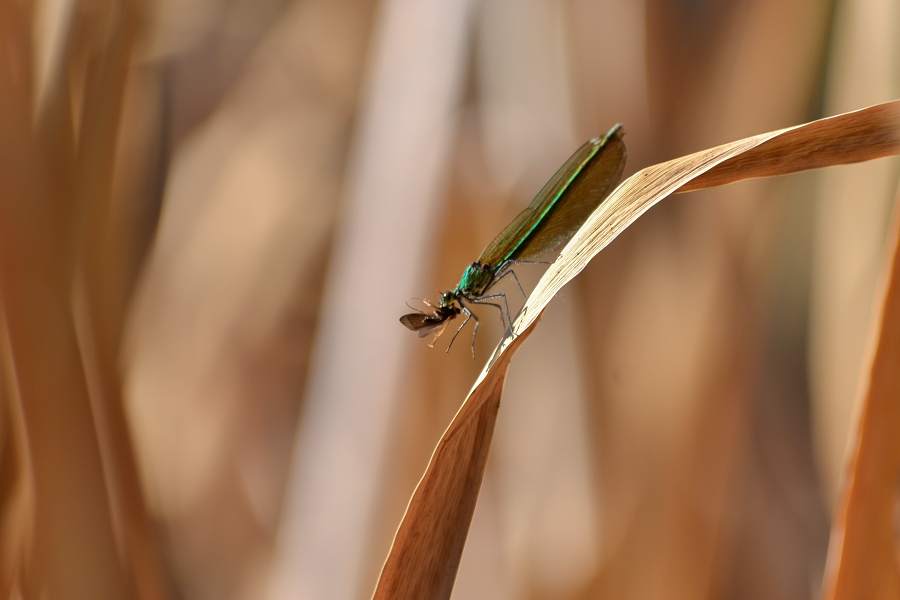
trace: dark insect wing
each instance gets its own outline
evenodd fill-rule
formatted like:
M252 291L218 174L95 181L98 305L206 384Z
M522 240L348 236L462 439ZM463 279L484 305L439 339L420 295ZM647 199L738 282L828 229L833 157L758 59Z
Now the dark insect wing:
M409 329L417 332L420 338L426 337L433 333L436 329L444 327L448 321L439 317L420 313L411 313L401 317L400 322Z
M402 316L399 320L404 326L413 331L418 331L429 325L428 320L434 318L424 313L411 313Z
M441 331L445 327L448 322L446 321L436 321L438 322L431 323L424 327L418 330L417 334L419 338L423 338L427 337L440 328Z
M431 338L428 340L427 345L432 348L436 342L441 336L448 325L451 319L446 319L441 322L433 327L428 329L428 333L431 334ZM424 329L418 333L420 338L425 336L427 334L423 335Z
M534 227L541 216L558 198L560 193L564 190L572 176L580 170L586 161L596 154L599 140L594 139L586 143L573 154L554 175L526 208L506 227L495 238L482 252L477 262L484 265L497 266L508 259L518 246L522 243L524 234Z
M621 125L616 125L605 136L591 140L578 149L555 174L523 212L518 215L487 247L478 259L478 263L497 267L507 260L526 260L539 256L556 248L568 240L617 184L624 168L626 154Z
M432 314L419 312L403 315L399 320L405 327L418 333L418 337L423 338L433 334L432 338L429 342L429 346L433 346L434 342L440 337L449 322L455 318L460 311L457 309L445 309L439 308Z
M516 260L531 260L555 249L568 242L590 215L606 198L618 184L625 166L626 158L625 145L617 131L563 192L560 198L527 239L516 250L509 259Z

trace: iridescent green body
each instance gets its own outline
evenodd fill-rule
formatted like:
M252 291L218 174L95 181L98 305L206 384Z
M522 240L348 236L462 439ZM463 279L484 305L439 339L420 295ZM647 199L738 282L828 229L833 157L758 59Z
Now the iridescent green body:
M494 279L494 271L489 264L485 264L477 262L468 266L465 270L459 283L454 291L454 295L459 296L469 296L473 297L482 295Z
M477 260L466 268L456 288L442 294L438 307L430 321L452 319L459 313L458 304L467 317L457 334L470 318L475 318L477 332L478 320L464 302L490 304L504 311L499 305L484 300L494 298L501 298L506 303L505 293L485 295L497 281L509 274L519 283L511 267L515 263L529 262L557 248L569 240L588 217L615 187L624 169L626 154L621 125L616 125L606 135L588 141L569 158L524 210L486 247ZM407 327L414 329L409 318L414 315L408 315L400 320ZM510 320L509 310L506 305L506 317Z

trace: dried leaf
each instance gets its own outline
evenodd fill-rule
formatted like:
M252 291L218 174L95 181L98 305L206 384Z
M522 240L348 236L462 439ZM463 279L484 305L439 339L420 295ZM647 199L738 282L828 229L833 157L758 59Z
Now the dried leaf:
M449 599L481 483L505 376L511 357L526 338L555 294L584 268L592 258L653 205L674 192L712 187L750 178L791 173L819 167L856 162L900 153L900 100L807 124L762 134L646 168L623 182L583 225L538 283L514 324L512 334L503 339L436 448L429 465L410 502L375 591L375 599Z
M900 597L900 566L897 561L895 539L895 509L900 471L900 366L900 211L894 218L893 239L887 261L881 313L873 324L865 387L862 391L861 408L843 487L832 528L824 586L826 600L865 598L879 599Z
M449 598L453 585L483 476L509 362L518 347L530 334L530 330L511 341L506 351L483 372L469 396L444 434L434 452L428 469L417 487L396 537L375 594L376 600L392 598Z

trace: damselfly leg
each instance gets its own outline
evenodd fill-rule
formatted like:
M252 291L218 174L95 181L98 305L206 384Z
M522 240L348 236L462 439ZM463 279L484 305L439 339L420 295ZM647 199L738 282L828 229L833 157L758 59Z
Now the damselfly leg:
M497 271L494 278L485 291L487 291L494 287L499 281L508 276L512 276L523 298L527 300L527 296L512 266L523 264L552 264L551 262L545 261L513 260L508 260L503 263ZM507 312L509 314L508 305Z
M477 316L467 307L463 303L461 299L459 301L460 305L467 316L466 318L454 334L452 339L445 352L449 352L449 350L458 335L468 322L470 319L474 319L475 323L472 339L472 357L475 358L475 351L474 347L475 339L480 322Z
M501 326L505 328L507 327L507 323L511 323L510 313L507 300L505 293L500 292L500 293L478 296L466 297L469 302L497 307L500 312L501 322ZM485 300L493 298L502 298L504 303L502 307L498 304L492 302L488 302ZM504 321L504 307L505 311L506 321Z

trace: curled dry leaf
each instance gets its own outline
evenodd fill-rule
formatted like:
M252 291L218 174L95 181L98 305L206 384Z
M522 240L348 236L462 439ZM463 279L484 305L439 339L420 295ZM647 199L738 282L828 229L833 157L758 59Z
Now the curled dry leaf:
M835 515L830 540L823 595L826 600L848 600L858 598L900 598L900 565L897 561L895 514L900 473L900 362L900 211L894 211L893 239L886 262L886 271L883 275L882 292L878 296L881 303L871 330L867 369L864 375L855 437L852 441L844 485Z
M623 182L582 226L540 280L512 327L512 332L501 341L436 448L429 465L410 502L387 559L374 595L376 600L413 599L443 600L450 596L482 480L505 377L512 356L533 329L550 300L608 244L652 206L673 193L723 185L745 179L782 174L900 154L900 100L810 123L751 137L643 169Z

